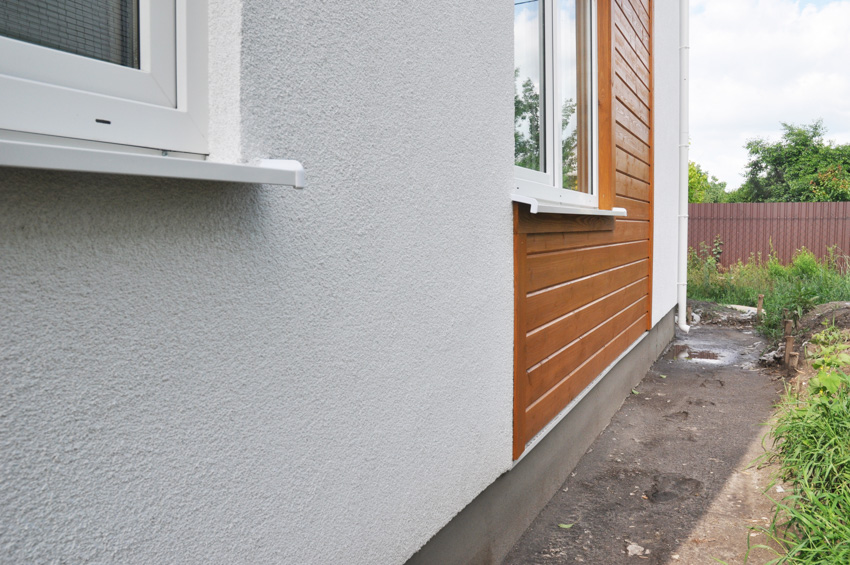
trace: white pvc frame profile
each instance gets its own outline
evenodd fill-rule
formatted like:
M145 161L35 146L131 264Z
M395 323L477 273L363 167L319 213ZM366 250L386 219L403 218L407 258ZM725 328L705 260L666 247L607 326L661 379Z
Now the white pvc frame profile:
M587 2L588 14L583 23L588 41L585 51L589 59L589 76L581 77L579 86L588 102L585 106L590 127L590 139L588 145L591 149L589 164L587 193L562 188L562 166L560 154L561 141L560 112L556 112L556 100L560 100L555 61L555 37L557 33L556 0L543 0L543 41L544 76L542 77L544 102L541 123L545 133L545 150L544 154L545 172L531 170L518 166L514 166L515 188L512 192L512 200L527 203L531 200L547 203L546 207L548 212L577 214L598 208L599 179L598 120L598 61L597 0L576 0ZM609 215L625 215L620 211Z
M208 153L207 130L207 0L140 0L140 69L134 69L6 38L0 36L0 129L74 139L80 139L124 145L201 154Z

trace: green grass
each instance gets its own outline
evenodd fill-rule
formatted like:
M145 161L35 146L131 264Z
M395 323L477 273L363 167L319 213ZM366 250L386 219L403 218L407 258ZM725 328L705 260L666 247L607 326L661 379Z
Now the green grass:
M842 370L850 359L846 352L850 346L841 342L849 336L833 327L813 336L813 343L820 344L813 363L819 374L810 381L809 394L800 398L789 392L782 401L772 433L775 441L772 457L780 466L779 479L792 487L789 495L776 503L776 513L771 526L763 530L780 549L770 564L850 564L850 378Z
M688 298L727 304L756 306L759 293L764 295L764 315L759 329L770 338L777 339L782 335L783 308L798 318L818 304L842 300L850 300L850 258L838 254L833 247L825 259L819 260L810 251L800 248L789 265L782 265L773 254L764 259L761 255L751 255L746 262L739 262L727 268L721 267L718 262L723 244L716 240L711 248L704 244L698 250L690 249L688 271Z
M781 401L772 432L775 444L770 459L779 463L779 479L790 487L788 496L775 502L776 510L771 526L761 529L772 542L772 546L762 545L752 546L771 550L777 556L768 564L850 564L850 377L843 370L850 365L850 332L832 326L813 336L810 341L818 347L811 366L818 372L810 381L807 395L799 397L789 391ZM783 309L798 319L819 303L850 300L850 260L832 249L822 261L804 248L800 249L789 264L783 266L772 253L766 258L755 255L728 268L721 268L718 263L723 244L716 240L711 248L704 244L697 250L691 250L689 258L688 298L726 304L757 305L758 294L764 294L764 314L759 329L770 338L777 339L782 335Z

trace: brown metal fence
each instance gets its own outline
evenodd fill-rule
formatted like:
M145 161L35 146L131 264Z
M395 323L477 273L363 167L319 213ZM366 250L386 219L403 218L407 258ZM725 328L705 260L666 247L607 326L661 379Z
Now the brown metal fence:
M728 266L740 260L745 261L752 254L760 253L765 259L772 250L782 263L787 263L798 249L805 247L819 257L824 257L829 246L837 246L841 253L850 254L850 202L812 203L746 203L724 204L689 204L689 246L699 250L700 242L704 242L711 248L717 235L722 243L721 265Z

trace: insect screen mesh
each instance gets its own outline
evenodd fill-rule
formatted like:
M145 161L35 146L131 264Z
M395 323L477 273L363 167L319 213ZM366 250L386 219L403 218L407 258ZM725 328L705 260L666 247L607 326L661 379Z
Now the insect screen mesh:
M0 0L0 35L38 45L134 68L139 68L138 12L138 0Z

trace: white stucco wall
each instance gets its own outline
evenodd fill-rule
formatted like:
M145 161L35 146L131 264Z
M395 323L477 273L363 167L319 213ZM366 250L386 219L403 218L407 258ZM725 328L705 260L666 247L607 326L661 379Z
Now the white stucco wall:
M308 189L238 185L0 169L0 318L0 563L401 563L511 464L513 289L511 218L513 55L511 9L490 1L406 3L385 0L285 4L246 0L241 11L227 3L211 2L212 158L228 161L267 157L299 159L308 170Z
M678 2L654 2L654 33L653 42L654 86L654 205L653 278L652 323L655 324L677 304L678 200L679 73L679 9Z

